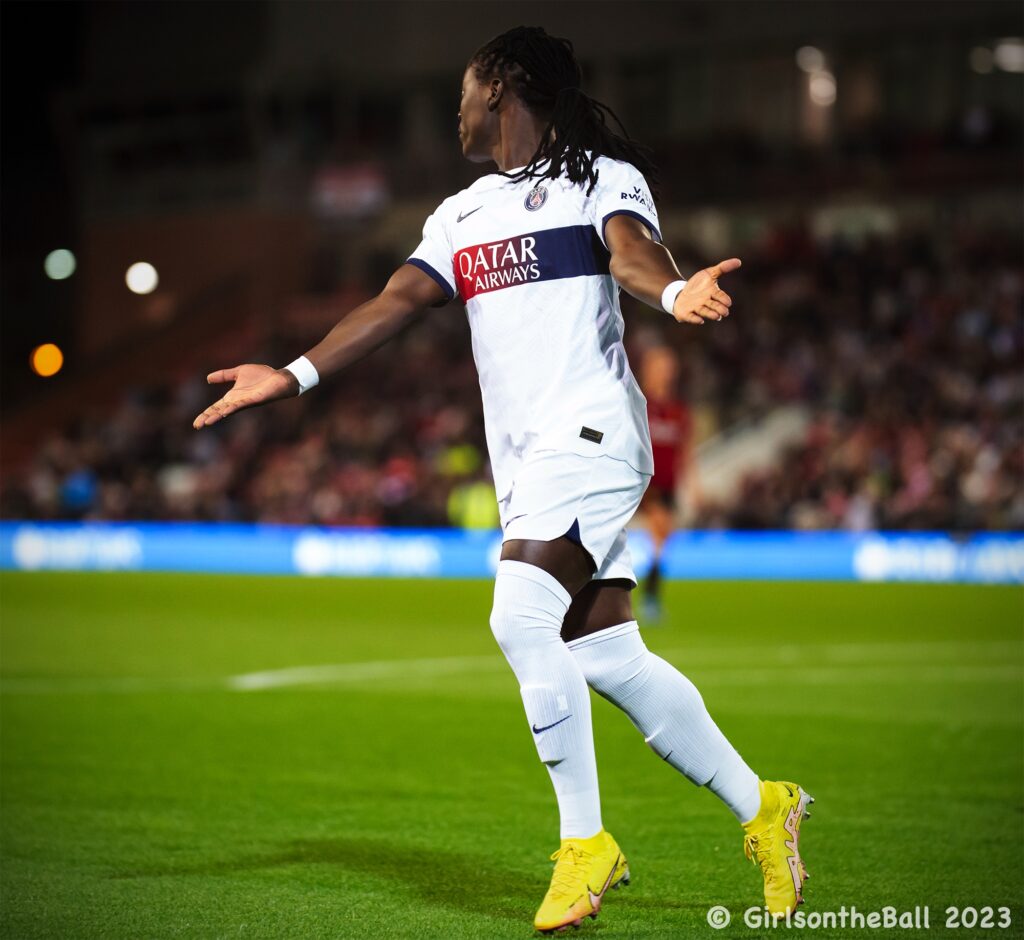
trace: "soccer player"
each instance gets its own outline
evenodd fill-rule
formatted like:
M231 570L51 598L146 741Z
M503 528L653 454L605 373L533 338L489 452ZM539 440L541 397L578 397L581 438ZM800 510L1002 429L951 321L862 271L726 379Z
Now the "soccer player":
M689 409L677 398L678 360L673 350L666 346L655 346L645 351L641 365L641 386L647 400L647 414L652 445L653 475L642 501L638 515L651 537L652 549L651 565L644 583L644 615L649 622L658 622L661 610L660 595L662 554L674 521L676 492L679 481L689 475L691 424Z
M588 686L624 710L655 752L688 779L718 796L743 824L745 852L763 871L765 902L778 915L800 903L804 872L798 849L800 825L810 798L795 784L760 781L716 726L691 681L646 648L631 610L630 592L636 583L623 529L639 504L654 468L644 402L625 355L619 288L695 328L727 317L731 302L718 280L741 265L728 259L683 279L662 240L648 178L654 169L645 151L610 128L611 111L585 94L571 43L536 28L517 27L495 38L474 54L463 76L458 131L463 153L472 162L494 162L498 168L443 202L425 222L422 241L378 295L350 313L307 353L282 370L251 363L211 373L210 383L234 383L229 391L194 420L195 428L208 426L241 409L304 393L387 341L422 313L458 297L466 306L484 406L487 440L504 534L489 624L519 683L530 733L553 784L560 814L561 842L549 889L534 919L538 930L553 931L596 915L606 890L629 879L626 858L602 823Z

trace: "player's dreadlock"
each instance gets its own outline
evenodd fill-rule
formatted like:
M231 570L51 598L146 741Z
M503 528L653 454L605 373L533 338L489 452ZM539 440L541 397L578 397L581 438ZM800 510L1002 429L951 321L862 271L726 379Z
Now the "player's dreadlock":
M582 75L570 40L549 36L543 28L519 26L501 34L480 48L470 60L476 78L482 82L499 77L532 113L549 119L540 144L527 166L511 178L517 182L532 177L559 178L563 167L571 182L587 185L588 195L598 180L593 161L601 155L631 163L644 175L653 191L657 181L657 172L649 150L631 139L619 119L610 108L586 95L580 88ZM609 117L617 125L621 135L609 128ZM547 168L538 169L549 160Z

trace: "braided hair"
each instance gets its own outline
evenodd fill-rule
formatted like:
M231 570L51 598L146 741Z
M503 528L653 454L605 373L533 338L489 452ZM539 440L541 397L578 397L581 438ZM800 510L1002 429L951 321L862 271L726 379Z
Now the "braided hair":
M649 150L631 139L619 119L610 108L585 94L581 88L582 73L570 40L550 36L543 28L519 26L495 37L476 52L469 63L478 81L499 77L531 112L549 120L539 145L526 167L514 174L506 174L515 182L536 177L558 179L564 171L572 183L586 185L588 195L597 183L596 157L603 156L631 163L644 175L653 192L658 175ZM609 125L610 118L622 133L616 133Z

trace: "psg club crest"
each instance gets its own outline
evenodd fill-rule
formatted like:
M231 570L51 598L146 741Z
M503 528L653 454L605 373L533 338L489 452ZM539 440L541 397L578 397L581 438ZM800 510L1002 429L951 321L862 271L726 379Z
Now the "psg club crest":
M546 201L548 193L546 188L541 185L536 185L527 195L524 202L525 208L530 211L535 211L541 208Z

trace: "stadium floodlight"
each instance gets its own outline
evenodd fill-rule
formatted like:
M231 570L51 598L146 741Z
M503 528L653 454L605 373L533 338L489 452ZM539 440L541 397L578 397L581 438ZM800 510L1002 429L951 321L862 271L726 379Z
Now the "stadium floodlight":
M74 272L76 268L76 259L73 253L67 249L56 249L47 254L44 263L44 269L48 278L55 280L61 280L69 278Z
M125 277L126 284L131 291L137 294L149 294L155 290L159 282L158 274L154 266L147 262L136 262L127 269Z
M30 357L30 367L35 374L41 377L47 378L57 374L61 370L64 360L63 351L54 343L45 343L33 348Z

